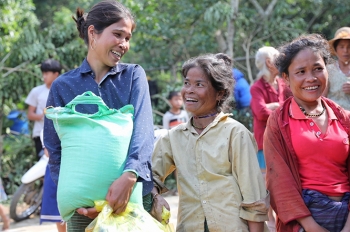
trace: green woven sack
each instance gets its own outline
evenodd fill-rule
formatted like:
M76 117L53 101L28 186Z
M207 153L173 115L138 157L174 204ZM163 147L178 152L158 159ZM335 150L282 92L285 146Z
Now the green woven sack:
M106 195L111 184L122 174L124 167L133 130L133 117L134 109L132 105L127 105L118 110L108 108L101 98L89 91L76 97L64 107L46 108L46 118L53 120L55 129L61 141L62 152L57 194L58 207L62 218L66 221L70 219L76 209L82 207L94 207L94 201L99 200L105 200ZM142 183L136 182L130 201L131 202L142 204ZM84 114L76 111L75 106L90 104L98 105L98 111L93 114Z

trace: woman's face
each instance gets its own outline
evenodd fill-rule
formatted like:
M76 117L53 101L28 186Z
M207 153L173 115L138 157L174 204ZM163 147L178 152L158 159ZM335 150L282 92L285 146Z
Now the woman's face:
M350 62L350 40L348 39L340 39L335 49L336 55L339 61L344 62L342 63L349 62Z
M325 89L328 78L328 74L325 63L320 54L315 52L310 49L306 49L299 51L292 61L288 68L289 76L285 73L282 74L283 78L288 82L291 90L296 101L300 104L303 102L307 103L315 101L321 97Z
M205 115L217 112L217 102L222 99L222 95L221 91L216 91L212 85L209 79L199 67L195 67L188 70L187 75L184 79L183 86L181 92L184 102L186 110L193 114L195 116Z
M129 19L122 19L116 23L112 24L103 30L104 31L100 34L93 33L95 34L90 38L91 49L95 51L95 58L101 62L104 66L112 67L116 65L127 51L128 51L130 46L129 42L132 36L132 21Z

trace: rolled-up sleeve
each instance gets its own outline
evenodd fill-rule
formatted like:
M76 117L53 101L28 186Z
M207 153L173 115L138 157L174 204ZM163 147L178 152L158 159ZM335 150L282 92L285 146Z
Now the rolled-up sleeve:
M169 133L167 132L166 134L162 135L158 141L156 142L155 147L152 158L152 169L154 182L156 186L157 186L161 193L167 192L168 190L164 184L165 179L169 175L175 170L175 166L172 152L171 148L171 144L169 138Z
M243 130L233 135L231 147L232 151L232 173L234 173L237 178L238 184L240 188L242 196L242 202L240 206L240 217L246 220L260 222L268 220L267 213L269 205L269 195L266 189L263 177L260 170L256 156L257 150L257 146L252 134L247 130Z

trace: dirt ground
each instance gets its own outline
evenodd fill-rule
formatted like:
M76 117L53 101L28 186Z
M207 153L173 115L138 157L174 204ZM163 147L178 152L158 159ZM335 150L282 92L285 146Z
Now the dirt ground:
M11 222L10 229L6 231L9 232L57 232L56 226L55 223L50 223L46 222L41 225L40 226L40 222L39 215L32 215L29 219L19 222L14 222L11 218ZM171 216L170 223L171 223L176 227L177 218L178 202L178 196L167 196L165 197L169 204L171 209ZM8 209L9 205L4 205L6 208L6 212L8 216ZM2 220L0 223L0 230L1 232L2 224Z

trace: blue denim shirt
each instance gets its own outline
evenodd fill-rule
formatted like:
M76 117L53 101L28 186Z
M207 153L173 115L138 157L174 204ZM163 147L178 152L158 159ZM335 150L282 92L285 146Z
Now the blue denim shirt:
M64 106L77 96L87 91L91 91L102 98L107 106L111 108L118 109L128 104L134 105L134 127L124 171L132 171L136 173L139 181L143 182L144 189L143 190L144 195L148 193L153 187L151 172L151 157L153 149L154 134L152 110L147 80L145 72L141 66L134 64L119 64L111 69L98 85L94 79L94 74L86 59L85 59L80 67L63 74L53 82L50 91L46 105L55 107ZM44 144L50 153L49 165L52 179L57 185L58 181L61 159L61 144L53 124L52 120L45 118L44 131ZM76 110L83 113L92 113L96 112L96 106L92 105L82 105Z

